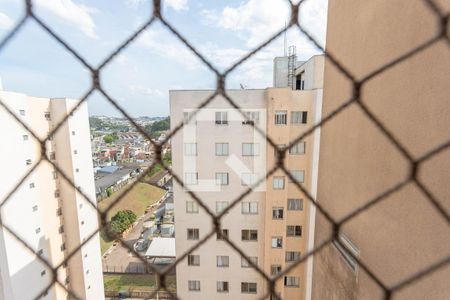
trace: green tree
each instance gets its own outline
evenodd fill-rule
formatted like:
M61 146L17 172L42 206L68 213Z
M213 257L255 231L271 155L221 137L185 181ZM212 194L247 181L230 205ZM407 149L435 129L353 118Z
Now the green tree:
M113 142L114 139L113 138L111 135L105 135L103 138L104 142L108 144Z
M137 217L135 213L133 211L129 210L121 210L116 213L111 219L110 223L110 227L115 233L120 234L121 234L126 230L136 221Z

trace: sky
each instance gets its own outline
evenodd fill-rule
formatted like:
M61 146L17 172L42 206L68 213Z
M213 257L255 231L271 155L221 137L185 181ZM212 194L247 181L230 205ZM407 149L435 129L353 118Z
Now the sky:
M106 66L101 75L101 86L132 116L165 116L169 114L169 89L214 89L216 81L214 74L184 45L160 23L156 22L110 63ZM222 72L282 28L289 17L288 0L164 0L163 5L163 16L174 27L204 56ZM117 47L151 17L151 0L33 0L35 11L38 16L93 66L97 66ZM0 74L4 90L18 92L41 97L65 97L79 99L87 92L91 85L89 71L31 19L0 53ZM272 86L273 58L284 54L284 38L280 37L233 71L226 81L226 88L240 88L241 83L245 88L264 88ZM325 47L327 0L307 0L302 6L299 20L303 27ZM9 32L24 14L23 0L0 0L0 41ZM304 60L322 52L295 28L287 32L287 45L296 45L298 60ZM94 115L123 116L97 92L88 98L89 114Z

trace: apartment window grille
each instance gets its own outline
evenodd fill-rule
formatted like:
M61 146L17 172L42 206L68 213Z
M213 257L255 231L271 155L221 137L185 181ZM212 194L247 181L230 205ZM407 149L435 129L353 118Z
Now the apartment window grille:
M250 268L252 267L247 260L243 257L241 257L241 267L244 268ZM249 256L251 257L247 257L248 259L249 260L256 265L258 265L258 257L254 256Z
M35 188L35 183L30 183L29 186L30 190L31 189Z
M27 159L26 161L26 165L31 165L32 164L32 160L31 159Z
M25 110L19 110L19 114L22 116L25 116Z
M253 282L241 282L241 293L253 293L251 294L257 293L257 283Z
M224 292L228 292L229 290L229 285L227 281L217 281L217 292L224 293Z
M44 116L47 121L50 121L51 120L51 116L50 112L46 112L45 111Z
M304 170L294 170L290 171L290 172L292 176L295 180L295 181L299 183L303 183L304 181Z
M184 152L185 156L197 156L197 143L185 143L184 146Z
M272 218L276 220L283 219L283 215L284 209L281 207L276 207L272 209Z
M252 201L248 202L242 202L241 206L241 210L242 214L258 214L258 202L255 202Z
M259 156L260 154L260 148L258 143L242 143L242 156Z
M188 265L191 266L199 266L200 264L200 256L198 255L188 255Z
M281 272L282 268L282 266L280 265L271 265L271 275L274 276Z
M288 199L287 208L289 210L303 210L303 199Z
M289 154L294 155L300 155L305 154L305 149L306 145L305 142L299 142L294 145L293 146L293 147L289 149Z
M189 280L188 283L188 287L189 291L200 291L200 281L198 280Z
M219 267L229 267L229 257L227 256L216 256L216 266Z
M258 234L257 230L241 230L241 240L244 241L257 241L258 239Z
M41 228L39 227L35 229L35 233L38 234L41 232Z
M197 213L199 212L198 208L198 204L194 201L186 201L186 212L189 213Z
M299 225L287 225L287 236L290 237L301 237L302 235L302 227Z
M36 205L35 205L32 207L32 211L35 212L38 210L38 206Z
M228 112L216 112L215 115L215 124L220 125L224 125L228 124Z
M291 124L306 124L307 122L307 112L305 111L292 111L291 114Z
M222 229L216 234L217 240L225 240L223 239L228 238L228 229Z
M215 174L216 180L216 185L228 185L229 183L229 175L230 174L221 172L222 173L217 173Z
M273 179L273 189L284 189L284 176L274 176Z
M228 156L229 154L229 144L227 143L217 143L215 144L216 156Z
M55 198L59 198L60 196L60 191L59 190L55 190L54 194Z
M22 136L24 141L26 141L30 138L29 137L28 135L24 135Z
M286 125L287 123L287 111L276 111L275 114L275 124L278 125Z
M282 246L283 242L282 237L272 237L271 242L272 249L273 248L282 248Z
M336 248L346 263L353 272L356 272L358 268L358 263L356 259L353 257L359 257L359 249L351 242L349 238L341 233L340 233L338 237L339 241L333 240L333 243Z
M241 185L245 186L249 186L253 185L257 182L257 178L256 174L252 173L242 173L241 176Z
M243 113L245 114L247 119L243 120L242 124L259 124L260 116L259 112L257 111L248 111Z
M229 203L226 201L217 201L216 204L216 213L218 213L218 214L222 212L227 208Z
M299 287L299 277L289 276L285 276L284 279L284 286L289 287Z
M198 183L198 173L185 173L185 184L188 185L197 185Z
M49 159L51 160L55 160L56 158L56 156L54 152L50 152L49 155Z
M199 229L195 228L191 228L187 229L187 239L190 240L198 240L199 238Z
M301 253L297 251L286 251L285 256L285 261L287 262L291 262L296 261L300 259Z

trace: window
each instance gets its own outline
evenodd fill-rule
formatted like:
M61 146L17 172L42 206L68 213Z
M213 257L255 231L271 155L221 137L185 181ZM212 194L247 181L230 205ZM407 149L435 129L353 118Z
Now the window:
M44 271L41 271L40 275L42 276L40 277L45 276L46 272L46 270L42 270Z
M257 143L242 143L242 156L258 156L260 153L259 144Z
M189 280L188 283L188 287L189 291L200 291L200 281L196 280Z
M301 236L302 234L302 227L299 225L288 225L287 228L287 236Z
M250 268L251 266L247 260L243 257L241 257L241 267L244 268ZM249 260L255 264L256 266L258 263L258 258L254 256L250 257L247 257L248 259Z
M292 176L293 178L294 176L295 181L299 183L303 183L304 181L304 171L302 170L294 170L290 171L290 172Z
M294 155L298 155L305 154L305 142L298 142L289 149L289 154Z
M303 210L303 199L288 199L287 209L290 210Z
M299 286L299 281L298 277L292 276L284 276L284 286L288 286L297 287Z
M67 248L66 247L64 243L60 246L60 250L63 251Z
M38 234L42 231L41 230L39 226L38 228L35 229L35 233Z
M282 266L280 265L271 265L271 274L272 276L276 275L281 272L282 268Z
M200 264L200 256L198 255L188 255L188 265L191 266L199 266Z
M30 183L29 186L30 190L31 189L35 188L35 183Z
M257 230L241 230L241 237L242 241L257 241L258 237L258 234Z
M217 240L224 240L224 237L228 238L228 229L221 229L219 233L217 233Z
M242 208L242 214L258 214L258 202L242 202L241 206Z
M273 179L273 189L284 189L284 176L274 176Z
M77 150L75 150L72 152L76 155L78 153Z
M279 207L276 207L272 209L273 214L272 212L273 219L283 219L283 208Z
M216 185L228 185L228 173L217 173L215 174L216 178Z
M229 267L229 257L227 256L217 256L216 259L216 263L217 267Z
M32 160L31 159L27 159L26 161L26 165L31 165L32 164Z
M257 283L251 282L241 282L241 293L256 293L257 291Z
M72 131L72 135L75 135L75 131Z
M294 124L306 124L307 122L307 112L305 111L292 111L291 114L291 123Z
M57 171L53 171L52 173L53 179L57 179L58 178L58 174Z
M229 113L221 111L223 112L216 112L215 115L215 124L221 125L225 125L228 124L228 114Z
M38 206L36 205L35 204L32 208L33 213L34 212L38 210Z
M50 152L49 155L49 159L51 160L55 160L55 153L54 152Z
M55 198L61 197L60 196L60 191L59 190L55 190L54 194Z
M297 74L296 83L296 90L304 90L305 77L305 73L304 71L302 72L298 75Z
M272 249L273 248L282 248L282 237L272 237L271 242Z
M183 120L184 124L188 124L189 122L189 125L196 124L196 117L194 116L195 112L196 111L192 111L190 112L184 112L183 115Z
M70 278L68 275L65 279L65 284L69 284L70 282Z
M218 281L217 284L217 292L228 292L229 290L229 285L227 281Z
M24 135L22 136L24 141L27 141L29 137L28 135Z
M78 174L79 170L77 167L75 170Z
M216 143L215 146L216 156L228 156L229 154L229 144L227 143Z
M252 173L242 173L241 176L241 184L244 185L254 185L256 182L256 174Z
M59 228L58 232L61 234L64 233L64 227L61 225Z
M185 143L184 146L184 152L185 156L197 156L197 143Z
M186 201L186 212L189 213L198 213L198 204L194 201Z
M89 274L89 270L90 269L86 270L86 274Z
M338 237L339 241L333 240L333 243L343 258L344 260L354 273L355 272L356 272L358 267L358 263L356 259L353 257L358 257L359 255L359 250L349 239L349 238L344 235L340 233Z
M216 204L216 213L220 213L224 211L227 207L228 206L228 202L226 201L217 201Z
M195 228L191 228L187 229L187 239L190 240L198 240L199 238L199 229Z
M56 215L59 216L63 215L62 214L62 209L60 208L59 207L56 211Z
M275 111L275 124L278 125L286 125L287 123L287 111Z
M49 121L50 119L51 121L51 117L50 112L45 112L44 115L45 119Z
M198 173L185 173L185 182L183 182L187 185L194 185L198 184Z
M286 251L285 258L285 259L287 262L299 260L300 258L300 252L294 251Z
M242 122L244 124L259 124L259 116L260 116L258 111L247 111L249 112L244 112L245 116L246 114L247 119Z
M25 110L19 110L19 114L22 116L25 116Z
M81 221L81 225L84 225L86 223L83 221Z

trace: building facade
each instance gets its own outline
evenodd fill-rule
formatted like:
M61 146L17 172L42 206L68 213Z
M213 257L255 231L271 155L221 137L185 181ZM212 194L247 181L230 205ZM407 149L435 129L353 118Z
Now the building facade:
M201 198L212 214L219 214L250 187L259 183L251 192L224 214L221 221L222 232L245 253L247 257L267 274L274 275L299 258L309 249L310 224L313 219L308 201L283 172L279 171L264 180L266 174L275 164L275 150L266 140L266 133L278 146L287 145L319 119L322 98L321 81L309 82L317 76L311 73L300 90L293 90L287 86L255 90L227 90L227 95L241 107L248 120L229 105L221 95L217 97L201 110L195 110L214 91L170 91L171 125L173 129L183 121L185 127L171 139L172 149L173 172L185 182L184 187L174 182L174 196L176 223L176 252L179 257L208 235L213 227L211 218L205 210L199 206L188 192L191 191ZM214 233L210 238L177 266L177 294L180 298L193 299L251 299L264 296L267 292L266 283L241 255ZM291 173L308 191L315 194L317 172L318 136L318 130L293 147L286 156L285 165ZM276 288L278 294L283 297L304 299L307 288L308 265L305 263L294 269L280 280ZM317 56L298 66L295 71L298 76L308 72L323 74L323 56ZM259 133L252 125L258 126L264 133Z
M96 203L90 203L76 191L50 163L43 160L1 207L2 223L24 240L30 249L25 248L5 227L0 232L0 299L33 299L43 292L43 299L67 299L67 293L61 286L55 285L46 290L47 286L52 282L52 270L39 260L37 255L46 260L52 268L56 268L67 258L67 263L60 266L57 271L57 279L78 297L84 299L104 299L99 237L96 233L85 245L78 249L79 245L88 239L98 229L98 217L95 209ZM82 104L46 143L46 155L94 202L95 196L87 105ZM0 112L1 125L0 134L4 140L2 153L0 160L4 169L0 194L3 201L19 181L40 159L40 143L2 108ZM76 104L77 100L61 99L37 98L18 93L0 91L0 100L41 139L46 138L49 133Z
M331 244L314 255L313 288L312 299L384 299L383 289L356 262L348 253L359 258L387 288L393 287L445 259L449 257L450 231L448 220L440 214L414 182L410 182L375 205L369 207L342 226L340 238L342 245ZM361 90L361 100L415 160L449 140L450 53L447 41L441 40L379 74L366 83ZM387 190L408 179L410 175L410 163L358 106L353 104L339 114L322 128L319 173L318 202L338 221ZM357 78L362 78L436 36L441 32L439 19L425 1L414 0L386 1L330 0L328 11L327 49L348 70ZM449 189L450 152L447 148L421 163L416 176L449 214L450 210ZM450 265L447 263L392 294L393 299L448 299L450 294ZM325 65L323 117L327 116L340 105L352 97L352 83L328 60ZM333 227L318 213L315 238L317 245L329 238ZM434 1L445 14L450 11L450 1Z

